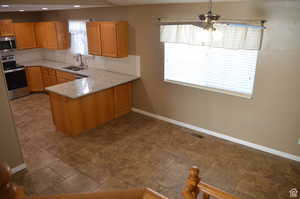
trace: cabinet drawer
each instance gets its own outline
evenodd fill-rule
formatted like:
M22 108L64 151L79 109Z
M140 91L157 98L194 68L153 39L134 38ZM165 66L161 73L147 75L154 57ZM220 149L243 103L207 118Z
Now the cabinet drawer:
M57 77L66 78L64 79L74 80L76 75L75 75L71 73L60 71L56 71L56 73Z
M49 68L48 70L49 76L56 76L56 70L55 69L51 69Z
M48 76L49 74L49 69L45 67L41 67L42 74L45 76Z
M57 82L58 84L67 82L72 81L72 80L61 77L57 77Z

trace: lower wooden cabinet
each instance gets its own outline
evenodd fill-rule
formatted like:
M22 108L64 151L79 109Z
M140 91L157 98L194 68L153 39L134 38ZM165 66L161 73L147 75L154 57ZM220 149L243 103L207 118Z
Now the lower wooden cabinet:
M52 86L63 83L75 80L77 77L77 75L70 73L57 70L45 67L39 66L28 66L30 67L26 67L26 73L28 85L31 92L40 92L44 91L46 87Z
M27 81L28 86L30 91L33 92L40 92L44 90L43 78L42 77L41 67L37 66L30 66L32 67L27 67L25 68Z
M57 80L56 74L56 70L54 69L47 68L45 67L41 67L43 79L44 85L44 87L47 87L55 85L58 83Z
M71 73L60 71L57 70L56 72L57 78L57 83L60 84L58 83L63 83L75 80L76 79L76 75L75 75Z
M73 99L50 92L50 100L53 119L54 122L58 131L60 131L68 135L73 136L79 135L89 129L95 128L96 126L107 122L111 120L127 113L131 111L132 105L132 83L128 83L101 91L85 96L75 99Z
M131 111L132 105L132 83L129 83L118 86L117 85L114 89L114 95L115 113L115 117L118 117L123 115L126 114Z

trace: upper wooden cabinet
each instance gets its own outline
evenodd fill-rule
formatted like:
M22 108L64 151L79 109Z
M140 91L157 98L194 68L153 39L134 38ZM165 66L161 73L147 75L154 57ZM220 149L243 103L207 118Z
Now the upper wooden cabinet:
M45 40L46 31L44 23L38 22L39 23L35 23L35 33L37 45L38 48L46 48L46 38Z
M0 36L14 36L15 34L14 30L14 26L11 19L3 19L5 20L0 20Z
M14 23L14 28L17 44L17 48L19 49L23 49L36 48L37 44L36 46L35 32L34 23L28 22L24 23Z
M35 29L38 47L43 48L54 49L56 50L65 49L69 48L70 44L69 34L68 32L67 23L63 22L53 21L55 22L39 22L35 24Z
M120 22L91 22L87 23L88 46L89 52L90 54L103 56L114 57L128 57L128 23L122 21Z
M88 50L89 54L96 55L100 55L101 57L101 37L100 26L99 22L88 22L87 25L87 34L88 46Z

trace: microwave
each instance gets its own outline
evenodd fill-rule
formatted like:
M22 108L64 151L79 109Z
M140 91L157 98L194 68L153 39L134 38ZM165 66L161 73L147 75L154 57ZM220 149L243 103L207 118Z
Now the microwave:
M0 37L0 52L5 52L13 50L17 49L16 48L16 41L15 37Z

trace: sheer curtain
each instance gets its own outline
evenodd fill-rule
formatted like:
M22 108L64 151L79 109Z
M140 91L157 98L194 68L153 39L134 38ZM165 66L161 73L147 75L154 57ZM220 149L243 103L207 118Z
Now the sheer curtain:
M195 45L207 46L217 48L235 49L252 50L259 50L261 47L263 28L261 25L232 24L215 24L216 31L208 31L200 27L194 25L188 24L182 25L161 25L160 34L161 42L172 43L177 43Z
M88 20L70 20L69 23L69 31L71 35L71 49L70 49L72 54L79 54L86 55L88 54L87 41L86 22L88 22Z

